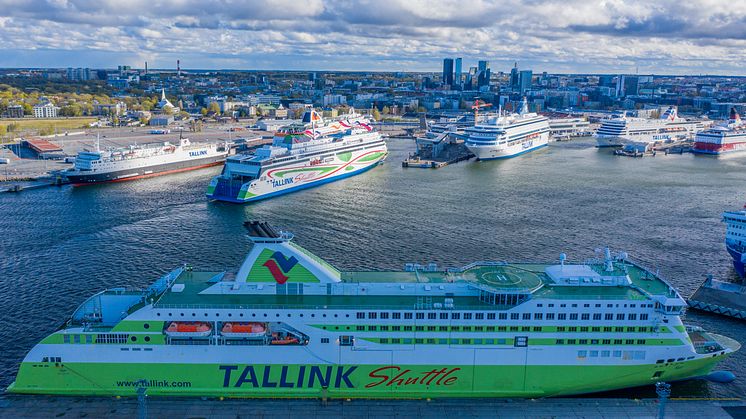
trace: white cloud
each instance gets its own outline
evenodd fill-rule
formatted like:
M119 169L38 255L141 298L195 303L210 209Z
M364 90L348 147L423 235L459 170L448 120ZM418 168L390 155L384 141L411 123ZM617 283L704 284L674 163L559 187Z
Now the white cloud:
M91 66L113 66L112 57L131 59L169 60L178 55L200 57L198 68L223 68L226 64L243 68L290 68L436 70L443 56L463 56L466 60L489 59L495 67L517 60L526 65L539 64L547 71L628 71L637 64L644 71L737 72L746 55L746 3L721 0L676 1L568 0L487 1L483 0L325 0L99 0L0 0L0 48L16 51L55 51L54 58L64 57L64 51L75 51L69 61ZM20 57L0 57L0 65L18 65ZM47 66L65 66L69 63L47 62Z

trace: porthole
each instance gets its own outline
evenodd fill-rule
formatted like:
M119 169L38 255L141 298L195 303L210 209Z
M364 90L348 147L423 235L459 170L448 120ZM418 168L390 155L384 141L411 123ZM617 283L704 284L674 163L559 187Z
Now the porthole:
M144 323L143 326L144 329L149 329L150 327L149 323Z
M305 315L302 313L298 316L302 317Z
M348 314L346 314L345 317L349 318L350 315Z
M311 317L315 317L315 314L311 314Z
M228 317L232 317L232 313L228 313Z
M336 314L334 314L334 317L336 318L339 316Z
M256 313L252 313L252 317L256 317Z
M172 316L172 313L168 313L169 316Z
M161 313L159 312L155 313L158 315L156 316L161 316Z
M220 316L220 313L215 313L215 316L218 317Z
M184 315L184 313L180 313L180 316L183 317Z
M280 317L280 314L278 313L277 312L276 317Z
M328 316L326 314L322 314L322 318L323 316L324 318Z
M263 316L266 317L269 315L266 313L264 313Z
M146 342L150 342L150 338L151 337L147 336L145 338L144 336L144 341Z
M196 313L192 313L192 316L195 317L196 317Z
M133 342L136 342L137 341L137 337L135 336L131 336L130 340Z
M240 315L239 313L240 317L244 317L244 313L240 313Z
M289 314L288 312L287 317L290 318L291 316L290 312Z

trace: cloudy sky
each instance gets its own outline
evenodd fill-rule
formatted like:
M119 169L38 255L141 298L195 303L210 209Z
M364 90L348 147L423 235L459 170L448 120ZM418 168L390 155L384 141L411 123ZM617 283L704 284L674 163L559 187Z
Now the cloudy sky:
M146 60L151 68L173 68L178 57L186 69L257 69L438 71L444 56L464 57L466 69L480 59L488 59L495 70L508 70L516 60L520 67L549 72L626 72L687 74L746 74L746 0L509 0L491 1L467 0L225 0L0 0L0 67L114 67L121 64L141 68Z

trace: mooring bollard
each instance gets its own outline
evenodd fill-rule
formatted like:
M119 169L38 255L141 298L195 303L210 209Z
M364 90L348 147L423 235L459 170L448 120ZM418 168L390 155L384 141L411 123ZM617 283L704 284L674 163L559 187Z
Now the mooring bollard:
M142 386L138 387L137 391L138 409L138 419L147 419L147 398L146 400L147 394L146 395L147 389L144 385L144 380L143 380Z
M664 382L658 382L655 384L656 388L656 392L659 398L659 408L658 419L664 419L665 415L665 408L666 402L671 393L671 385Z

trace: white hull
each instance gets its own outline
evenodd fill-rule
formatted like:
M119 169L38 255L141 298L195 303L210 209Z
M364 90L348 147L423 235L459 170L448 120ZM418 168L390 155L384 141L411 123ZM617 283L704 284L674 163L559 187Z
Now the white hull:
M471 144L467 144L467 148L480 160L486 160L508 158L529 152L547 145L549 140L549 134L545 132L531 138L526 138L521 140L508 142L507 144L489 144L483 145Z

